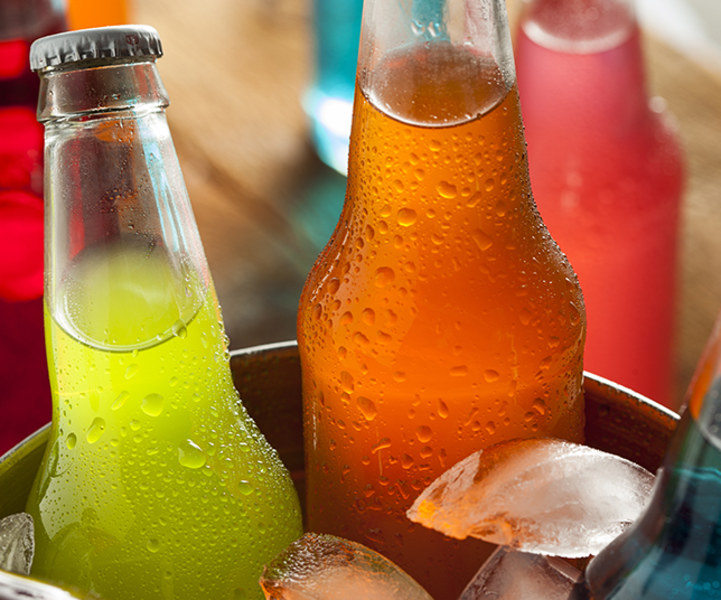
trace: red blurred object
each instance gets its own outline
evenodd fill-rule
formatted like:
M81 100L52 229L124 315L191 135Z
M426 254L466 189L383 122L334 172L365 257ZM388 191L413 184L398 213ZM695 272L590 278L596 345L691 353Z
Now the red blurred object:
M67 29L63 4L52 0L3 0L0 4L0 332L0 455L51 419L51 403L45 349L43 318L43 130L35 117L40 80L29 70L29 46L34 39Z
M676 281L680 205L684 178L682 156L675 130L659 101L649 101L645 83L645 67L638 24L630 0L534 0L527 4L516 40L516 66L528 147L530 173L534 196L543 220L576 271L585 297L588 326L583 368L632 389L673 409L679 405L672 395Z

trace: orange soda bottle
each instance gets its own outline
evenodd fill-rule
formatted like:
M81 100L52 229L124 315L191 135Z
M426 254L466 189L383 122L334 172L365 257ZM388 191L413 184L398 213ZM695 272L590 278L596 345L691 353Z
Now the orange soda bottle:
M458 542L412 524L404 514L416 497L439 474L474 451L513 437L553 436L579 441L583 438L582 359L586 322L582 293L570 265L549 234L536 209L531 192L506 9L503 0L416 0L404 3L365 0L351 137L346 201L335 232L309 274L299 305L298 338L302 366L307 480L307 529L353 539L383 553L417 579L436 600L455 599L491 549L476 542Z

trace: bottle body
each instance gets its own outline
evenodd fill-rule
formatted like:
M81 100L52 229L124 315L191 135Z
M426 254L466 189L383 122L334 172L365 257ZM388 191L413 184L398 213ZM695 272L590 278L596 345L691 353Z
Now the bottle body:
M457 542L410 524L404 513L419 493L439 474L477 449L509 438L548 435L581 440L583 427L581 379L585 316L581 294L573 273L540 221L530 194L516 90L491 59L440 37L437 42L409 44L387 54L376 65L359 64L346 199L337 229L308 277L299 305L298 338L302 364L306 458L308 529L352 538L383 553L418 580L434 598L456 598L490 549L474 542Z
M689 404L675 433L649 505L636 523L592 560L586 571L586 584L595 600L637 598L652 599L707 600L721 597L721 430L718 425L721 420L721 330L719 322L694 381Z
M0 344L0 377L4 383L0 406L5 418L0 426L0 455L49 421L51 417L51 405L43 327L43 202L42 177L43 131L35 116L39 86L37 76L29 70L28 56L30 43L38 37L62 31L66 28L62 2L20 0L16 2L5 2L0 9L0 236L2 247L0 254L0 324L3 334Z
M42 75L48 100L39 114L68 112L46 122L46 181L48 228L45 321L53 396L53 420L48 446L25 509L36 521L35 577L92 591L109 600L140 598L263 598L257 583L263 564L302 533L298 500L289 474L244 409L233 386L221 315L165 118L162 88L153 61L141 61L48 71ZM78 109L91 101L72 92L94 89L102 102L129 104L100 111Z
M586 299L589 327L585 355L585 368L631 388L674 409L679 405L673 394L673 354L679 218L683 178L682 156L676 133L660 103L650 103L647 97L639 28L629 2L618 0L593 0L585 3L536 0L526 8L516 39L516 60L534 196L544 221L577 272ZM585 9L596 9L597 21L587 19Z

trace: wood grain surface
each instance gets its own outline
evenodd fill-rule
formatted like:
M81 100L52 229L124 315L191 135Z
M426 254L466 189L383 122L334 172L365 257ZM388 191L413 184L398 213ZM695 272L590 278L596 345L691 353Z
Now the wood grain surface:
M171 99L169 120L224 313L227 331L233 348L295 338L295 309L304 278L335 225L344 197L345 179L324 166L315 156L308 139L308 126L300 101L312 75L311 3L305 0L134 0L134 21L155 26L160 34L166 54L158 65ZM676 117L686 153L688 178L685 197L679 298L677 356L677 396L680 401L721 303L721 66L695 62L646 35L646 52L651 93L663 97Z

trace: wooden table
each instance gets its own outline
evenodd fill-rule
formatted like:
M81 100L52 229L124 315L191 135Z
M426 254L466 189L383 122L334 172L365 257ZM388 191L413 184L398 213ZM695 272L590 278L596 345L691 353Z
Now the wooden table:
M170 124L223 310L231 347L236 348L294 338L296 306L305 276L336 223L344 197L345 179L320 163L308 142L308 126L300 102L312 70L309 0L134 0L134 20L158 28L166 54L158 65L171 99ZM687 157L688 179L685 201L679 313L677 396L682 396L721 303L721 87L721 65L699 65L647 36L650 91L664 97L679 123Z

